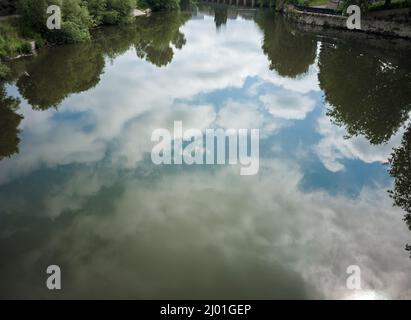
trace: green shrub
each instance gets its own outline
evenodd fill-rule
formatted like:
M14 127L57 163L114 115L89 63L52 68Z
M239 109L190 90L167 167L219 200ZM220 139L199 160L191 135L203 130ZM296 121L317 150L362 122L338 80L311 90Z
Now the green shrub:
M154 11L167 10L175 10L179 8L179 6L180 0L144 0L149 7Z
M71 21L67 21L69 22L63 22L61 27L61 31L58 35L55 40L61 42L65 43L80 42L91 37L90 36L88 29L83 29L77 24Z
M10 71L8 67L1 63L0 64L0 82L5 79L8 75Z
M18 31L18 23L14 20L9 20L0 23L0 58L5 57L12 57L17 55L30 53L31 49L31 45L30 45L29 41L23 39Z
M120 24L128 22L131 20L131 14L132 10L136 7L136 0L85 0L88 9L93 19L94 25L107 24Z
M113 11L117 12L120 20L118 21L121 22L128 21L130 18L131 13L134 8L135 10L136 4L136 0L106 0L107 2L107 8L108 12Z
M26 27L42 35L50 42L62 42L66 43L83 41L90 38L89 29L92 25L92 20L86 7L81 0L20 0L20 6L19 10ZM59 30L49 30L47 27L47 20L49 16L47 13L47 8L52 5L59 5L62 11L62 28Z
M107 4L105 0L85 0L88 10L93 20L93 24L96 26L102 24L105 13L106 12Z

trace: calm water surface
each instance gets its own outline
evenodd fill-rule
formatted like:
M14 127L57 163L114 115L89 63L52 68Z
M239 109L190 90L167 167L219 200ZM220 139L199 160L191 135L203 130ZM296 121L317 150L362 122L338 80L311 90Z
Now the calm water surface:
M303 29L265 11L243 10L219 6L202 8L194 13L164 14L139 19L132 26L97 29L92 43L41 50L36 57L12 62L13 73L0 95L0 298L233 298L411 298L411 261L405 248L411 237L404 215L409 222L411 185L411 130L409 117L411 109L411 44L342 34L338 32ZM173 128L173 120L182 120L185 128L260 128L260 170L257 176L240 176L238 166L154 166L150 159L152 131L157 128ZM58 264L62 270L62 291L50 293L45 286L47 265ZM361 267L362 292L346 289L347 269L351 264Z

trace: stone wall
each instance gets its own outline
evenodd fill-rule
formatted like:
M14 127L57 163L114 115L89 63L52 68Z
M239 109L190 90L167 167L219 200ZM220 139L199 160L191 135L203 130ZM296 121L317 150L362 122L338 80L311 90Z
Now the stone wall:
M400 8L402 9L381 10L368 12L365 17L369 20L384 20L391 21L402 22L406 23L411 21L411 8Z
M411 39L411 11L410 7L405 9L398 9L373 12L362 16L361 23L361 30L355 30L361 32L365 32L379 34L394 37L399 37ZM306 12L296 10L293 6L288 6L285 10L287 17L296 22L306 24L343 29L347 29L346 22L347 17L343 16Z

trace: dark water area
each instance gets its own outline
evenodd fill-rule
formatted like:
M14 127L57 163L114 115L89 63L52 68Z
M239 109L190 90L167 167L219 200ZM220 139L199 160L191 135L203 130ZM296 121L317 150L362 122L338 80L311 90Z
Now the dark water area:
M89 43L43 49L34 57L10 62L12 74L0 87L0 298L106 298L167 299L194 298L263 299L290 298L296 299L411 298L411 260L405 246L411 243L410 221L411 207L411 43L295 25L265 9L239 8L221 5L201 5L193 11L139 17L133 25L96 29ZM256 176L241 176L234 166L155 166L149 158L153 145L149 137L156 128L172 128L174 120L182 120L186 128L258 128L260 132L260 170ZM48 265L60 265L62 272L62 291L49 291L45 284ZM346 287L347 269L350 265L360 266L362 290L351 290Z

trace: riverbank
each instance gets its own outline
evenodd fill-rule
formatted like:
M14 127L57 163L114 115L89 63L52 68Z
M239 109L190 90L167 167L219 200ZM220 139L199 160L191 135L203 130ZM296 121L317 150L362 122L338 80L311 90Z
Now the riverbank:
M59 27L53 30L47 27L46 22L51 17L48 11L48 3L35 0L20 0L18 7L10 5L4 6L3 1L1 6L0 35L0 60L11 60L23 56L35 53L35 49L40 47L83 42L91 39L91 30L99 26L120 25L131 23L136 17L141 16L148 15L151 11L153 4L151 0L124 0L120 1L114 0L61 0L59 4L63 18ZM175 0L177 4L180 0Z
M8 17L2 17L2 20L0 20L0 61L6 61L32 54L35 52L36 45L34 41L30 39L26 39L23 35L21 31L20 24L20 17L16 16L10 16Z
M411 40L411 8L403 8L399 9L394 9L378 11L370 11L363 15L361 21L361 30L355 30L355 32L359 32L375 34L399 38L403 38ZM302 11L292 5L286 5L283 10L287 18L295 22L302 24L314 25L329 28L343 29L347 31L346 21L348 17L338 14L330 14L315 12Z
M33 33L34 37L27 36L22 21L21 23L22 16L17 14L5 16L0 17L0 63L2 62L14 60L24 57L34 55L37 48L56 45L58 43L49 42L41 36L39 34ZM131 19L142 16L147 16L151 14L151 9L147 8L148 9L134 8L130 14ZM94 28L102 26L97 24Z

